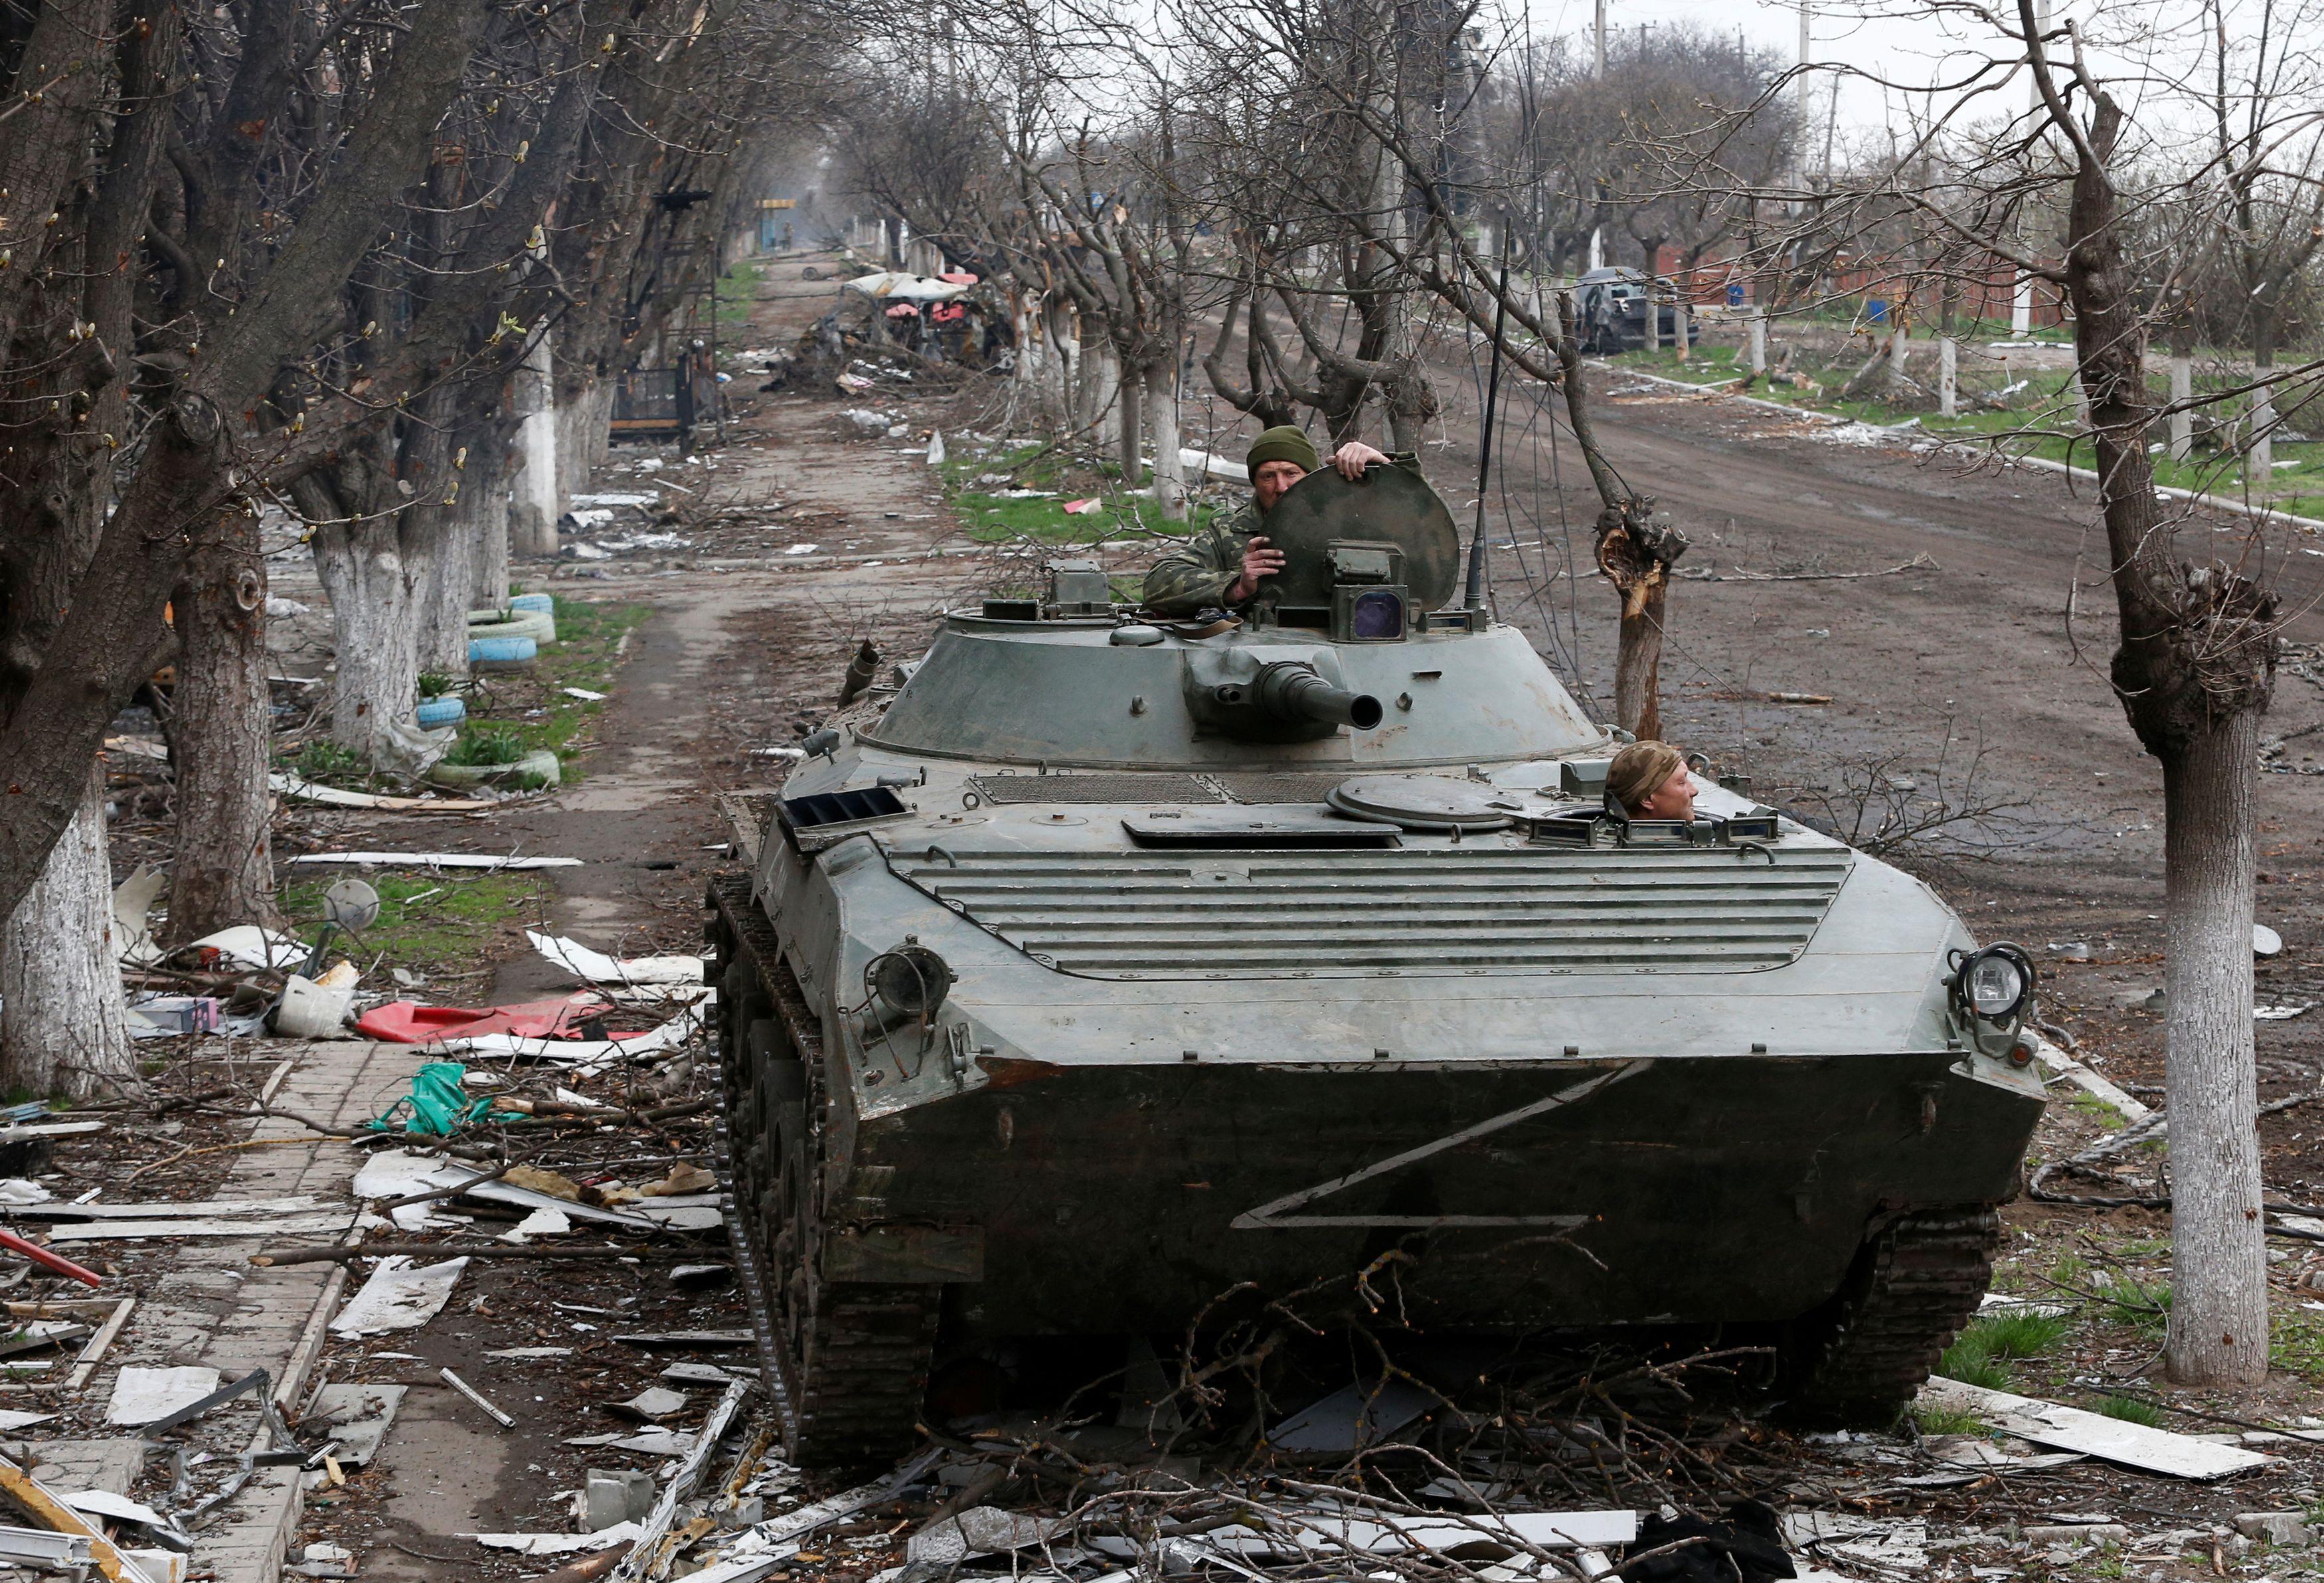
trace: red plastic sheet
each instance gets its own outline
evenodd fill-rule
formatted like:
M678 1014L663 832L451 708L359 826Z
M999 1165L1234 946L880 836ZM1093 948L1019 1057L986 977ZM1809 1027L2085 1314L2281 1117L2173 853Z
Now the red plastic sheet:
M481 1008L431 1006L407 1000L383 1004L356 1019L356 1029L373 1038L389 1042L425 1045L449 1038L505 1033L530 1038L584 1038L581 1024L606 1010L609 1002L593 991L582 991L567 998ZM635 1033L613 1033L596 1036L637 1036Z

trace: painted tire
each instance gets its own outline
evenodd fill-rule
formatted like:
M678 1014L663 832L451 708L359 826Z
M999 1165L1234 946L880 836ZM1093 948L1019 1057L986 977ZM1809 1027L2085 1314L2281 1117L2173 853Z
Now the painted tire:
M494 636L471 639L468 649L470 664L473 668L490 670L522 669L530 667L537 658L538 645L530 636Z
M519 594L512 596L509 602L511 610L554 615L554 596L547 594Z
M560 784L559 762L555 753L545 750L530 753L512 764L475 766L449 764L439 761L428 769L424 778L438 785L457 787L511 786L537 780L546 787Z
M487 638L530 638L537 643L555 642L557 637L553 614L531 612L471 612L467 628L472 639Z
M466 716L465 700L456 696L440 696L421 701L415 710L416 722L422 729L434 730L458 724Z

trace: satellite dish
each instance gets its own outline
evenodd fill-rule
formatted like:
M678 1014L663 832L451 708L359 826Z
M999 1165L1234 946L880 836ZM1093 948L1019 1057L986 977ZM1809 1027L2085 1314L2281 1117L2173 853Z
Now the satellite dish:
M341 931L358 935L376 920L381 911L381 898L371 885L358 879L347 877L337 880L327 888L323 898L323 909L326 921Z

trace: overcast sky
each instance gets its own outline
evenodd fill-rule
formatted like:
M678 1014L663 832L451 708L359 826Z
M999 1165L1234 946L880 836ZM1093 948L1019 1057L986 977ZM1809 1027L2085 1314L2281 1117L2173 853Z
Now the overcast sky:
M2007 41L1956 3L1941 21L1931 0L1812 0L1812 60L1849 66L1891 80L1923 84L1962 78L1978 60L2016 54ZM2127 90L2120 92L2135 115L2160 79L2172 78L2197 60L2203 34L2200 0L2052 0L2053 16L2075 18L2104 75ZM1607 0L1609 31L1689 23L1721 34L1741 33L1751 44L1775 51L1787 64L1799 57L1799 5L1766 0ZM1842 76L1840 81L1839 134L1841 142L1883 138L1907 123L1895 97L1859 77ZM1512 20L1530 23L1536 35L1587 34L1593 23L1593 0L1502 0L1517 7ZM2238 49L2254 30L2257 0L2229 0L2229 36ZM2023 72L2008 88L1987 102L1995 112L2024 110L2031 87ZM1830 108L1832 77L1816 80L1811 92L1819 132ZM2311 10L2301 0L2276 1L2279 27L2287 13ZM2015 0L1990 0L2005 16L2015 16Z

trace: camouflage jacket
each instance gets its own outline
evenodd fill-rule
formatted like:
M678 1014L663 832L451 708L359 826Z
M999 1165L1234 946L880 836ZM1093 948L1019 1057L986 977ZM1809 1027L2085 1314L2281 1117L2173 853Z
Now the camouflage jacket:
M1186 618L1205 608L1229 608L1225 592L1240 574L1248 538L1260 530L1261 514L1254 499L1232 511L1218 515L1186 542L1165 554L1148 573L1142 591L1146 605L1159 614Z

